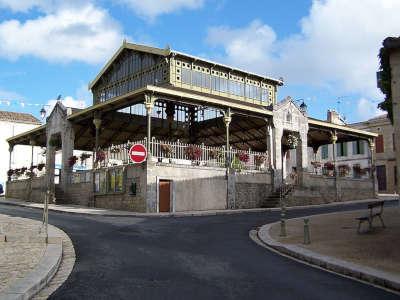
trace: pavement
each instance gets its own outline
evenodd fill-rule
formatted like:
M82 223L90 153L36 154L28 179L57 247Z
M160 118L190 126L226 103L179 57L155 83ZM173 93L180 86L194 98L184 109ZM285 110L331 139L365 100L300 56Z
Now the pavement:
M223 215L214 215L198 217L162 218L131 216L125 217L75 214L50 211L49 222L65 231L73 242L77 259L71 274L65 282L49 297L52 299L243 299L399 299L397 295L373 286L349 279L302 264L262 248L249 239L248 234L250 230L279 220L279 211L268 211ZM289 210L287 215L291 218L338 211L356 210L364 207L365 203ZM33 208L0 204L0 213L36 219L41 219L41 212ZM388 205L399 205L397 200Z
M137 212L116 210L103 208L98 208L67 204L49 204L49 210L52 211L67 213L89 215L95 215L115 217L177 217L200 216L225 215L233 214L248 213L271 212L281 211L279 207L273 208L234 209L213 210L193 211L174 212L166 213L143 213ZM368 203L377 200L375 199L365 199L363 200L358 200L342 202L335 202L324 204L301 206L294 206L285 208L288 210L309 209L310 208L329 207L346 206L356 204ZM40 203L29 202L17 199L0 197L0 204L19 206L39 209L43 209L44 204ZM392 200L398 198L397 196L389 195L384 195L379 198L382 199Z
M0 229L1 233L0 252L0 264L1 268L0 277L0 299L30 299L52 281L55 274L58 273L63 254L62 243L62 239L69 239L64 232L50 225L48 229L48 243L46 243L46 238L41 222L29 219L0 214ZM49 293L45 298L50 295Z
M384 217L387 222L387 229L377 228L371 232L363 234L357 234L357 224L356 217L364 214L366 210L358 211L324 214L287 220L287 237L279 237L280 221L264 225L256 231L256 235L251 236L256 242L260 241L266 246L295 259L347 276L389 289L400 292L400 267L398 263L398 251L393 246L398 237L398 217L399 207L385 208ZM303 218L308 218L310 223L311 244L304 245Z

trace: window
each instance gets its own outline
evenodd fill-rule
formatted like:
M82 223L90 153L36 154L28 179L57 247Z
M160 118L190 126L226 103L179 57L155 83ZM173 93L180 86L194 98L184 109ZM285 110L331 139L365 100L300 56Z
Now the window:
M378 137L376 139L376 153L383 153L384 151L384 142L383 135L378 135Z
M340 157L347 156L347 143L345 142L343 143L337 143L336 146L337 152L337 156Z
M321 148L321 159L328 159L328 145L323 145Z
M365 145L364 141L358 140L357 141L353 141L352 144L353 151L353 155L362 154L366 153L365 152L364 149L364 145Z

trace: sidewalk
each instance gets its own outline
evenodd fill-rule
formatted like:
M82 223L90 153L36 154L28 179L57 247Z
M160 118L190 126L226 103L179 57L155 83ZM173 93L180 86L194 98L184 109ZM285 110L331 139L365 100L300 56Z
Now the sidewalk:
M67 235L61 230L53 226L49 225L48 230L48 244L44 233L44 229L41 222L29 219L0 214L0 284L0 299L30 299L48 284L50 283L53 277L57 272L62 261L64 240L68 239Z
M264 208L242 209L211 210L197 211L172 212L170 213L144 213L125 211L100 208L87 207L83 206L73 205L49 204L49 210L52 211L67 213L72 213L88 215L93 215L117 217L175 217L198 216L227 215L232 214L266 212L280 211L280 208ZM326 204L302 206L287 207L287 210L295 210L307 208L329 207L336 206L343 206L361 203L366 203L378 200L376 199L367 199L365 200L360 200L344 202L334 202ZM28 202L16 199L0 197L0 204L2 204L40 209L43 209L43 204L39 203ZM398 197L386 196L382 199L397 201Z
M304 218L291 219L287 221L287 237L279 237L280 226L278 222L262 226L257 233L257 237L266 245L282 253L323 268L393 290L400 291L400 254L396 246L400 241L400 207L385 207L383 213L386 229L380 226L379 220L374 220L374 230L367 233L357 234L358 222L356 218L365 214L366 210L324 214L309 217L311 244L307 245L303 244L304 234Z

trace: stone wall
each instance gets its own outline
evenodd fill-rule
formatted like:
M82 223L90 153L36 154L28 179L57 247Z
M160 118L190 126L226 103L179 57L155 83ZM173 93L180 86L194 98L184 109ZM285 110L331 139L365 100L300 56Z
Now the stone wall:
M36 177L31 179L27 179L12 181L8 181L6 184L6 197L40 203L43 203L44 200L45 186L46 181L44 176L40 177Z
M269 173L249 173L245 174L238 173L230 175L230 176L234 182L234 193L235 191L234 207L239 209L246 208L254 208L263 207L267 198L271 192L272 187L271 176Z
M336 191L335 177L319 176L309 174L305 174L303 187L297 186L292 194L288 197L286 202L288 206L308 205L329 203L339 201L346 201L366 199L374 198L375 196L372 179L365 179L339 178L337 180L337 184L338 190Z
M188 166L153 163L148 163L147 176L147 212L157 212L158 203L157 194L157 184L159 179L172 180L172 210L177 212L181 211L219 209L225 209L227 205L227 191L226 168L217 168L194 166Z
M89 182L85 183L77 183L69 184L68 187L64 193L64 201L62 202L78 205L85 206L89 206L92 200L93 194L93 186L92 182Z
M124 187L122 192L114 193L108 193L101 195L95 195L95 207L106 208L120 210L124 210L140 212L146 212L146 168L145 164L141 164L137 165L129 165L125 167L125 176ZM131 194L131 187L132 181L136 181L136 195Z

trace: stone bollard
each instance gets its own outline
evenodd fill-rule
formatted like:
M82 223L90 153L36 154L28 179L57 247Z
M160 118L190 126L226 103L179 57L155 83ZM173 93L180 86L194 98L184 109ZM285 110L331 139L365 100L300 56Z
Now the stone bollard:
M306 244L307 245L311 243L310 238L309 221L309 219L305 218L304 221L304 244Z

